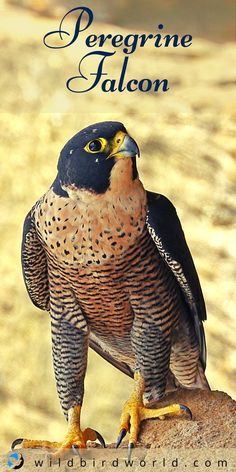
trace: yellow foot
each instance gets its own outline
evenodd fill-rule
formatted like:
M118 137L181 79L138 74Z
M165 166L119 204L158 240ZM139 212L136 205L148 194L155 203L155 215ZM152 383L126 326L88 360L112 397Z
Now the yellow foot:
M76 406L69 411L68 419L69 423L68 431L65 438L62 442L53 442L42 440L31 440L19 438L12 442L12 449L14 449L17 445L21 444L21 447L26 448L40 448L57 449L57 451L52 455L54 458L61 457L71 448L75 449L86 448L87 441L94 441L99 440L99 441L103 447L106 447L105 442L101 434L90 428L86 428L83 432L80 428L80 412L81 408L80 406Z
M192 420L192 414L190 410L187 406L179 404L173 404L157 409L146 408L143 404L142 397L144 389L144 384L143 380L139 374L135 374L135 380L136 382L134 391L129 400L125 404L123 408L120 422L119 433L116 446L118 448L129 430L130 435L128 444L129 456L130 459L132 450L135 446L137 442L140 427L140 423L144 420L154 418L164 419L166 416L171 415L176 416L186 412Z

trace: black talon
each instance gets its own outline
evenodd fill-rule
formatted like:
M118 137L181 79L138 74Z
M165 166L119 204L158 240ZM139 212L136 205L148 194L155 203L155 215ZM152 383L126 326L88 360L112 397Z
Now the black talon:
M17 445L22 443L24 440L23 438L19 438L15 439L12 443L11 448L11 450L14 450Z
M79 451L79 446L76 444L72 444L72 449L75 455L78 455L81 459L81 455Z
M119 447L123 439L126 435L127 434L127 430L125 428L121 429L121 430L117 440L116 447L117 448Z
M190 419L192 420L193 416L191 410L186 406L181 404L180 407L180 409L184 411L188 414Z
M104 449L105 447L106 449L106 444L104 439L100 433L95 430L94 430L97 436L97 438Z
M131 459L132 453L132 448L133 450L135 446L134 443L132 443L132 442L128 444L128 461L132 460Z

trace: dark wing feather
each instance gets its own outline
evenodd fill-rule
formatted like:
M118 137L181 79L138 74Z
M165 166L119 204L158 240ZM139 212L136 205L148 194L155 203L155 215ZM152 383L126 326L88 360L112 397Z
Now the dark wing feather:
M175 208L171 202L163 195L147 192L148 203L147 222L147 227L152 238L156 245L159 252L174 275L181 289L193 320L196 332L199 342L202 363L204 368L206 364L206 348L203 324L202 321L206 320L206 311L205 304L198 276L191 254L187 245L183 230Z
M89 347L93 349L94 351L111 364L119 370L127 375L132 378L134 377L134 373L133 372L127 364L116 359L111 355L103 350L101 346L93 339L89 339Z
M35 306L43 310L49 311L49 299L48 276L48 272L46 255L43 247L37 235L32 215L33 211L30 211L26 217L24 224L23 231L22 249L21 253L22 267L25 284L30 297Z

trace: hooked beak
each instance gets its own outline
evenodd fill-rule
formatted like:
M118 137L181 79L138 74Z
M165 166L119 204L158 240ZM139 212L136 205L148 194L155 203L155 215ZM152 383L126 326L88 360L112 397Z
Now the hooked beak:
M121 144L116 150L115 152L111 153L108 157L124 158L127 157L134 157L136 156L140 157L140 152L138 146L134 140L127 134L126 134Z

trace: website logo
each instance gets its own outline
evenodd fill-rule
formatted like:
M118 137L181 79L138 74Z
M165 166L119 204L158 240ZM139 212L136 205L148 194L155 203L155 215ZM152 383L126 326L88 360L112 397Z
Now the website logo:
M13 452L8 456L8 460L7 464L8 468L14 470L22 468L22 467L24 464L24 459L21 453L17 452Z

